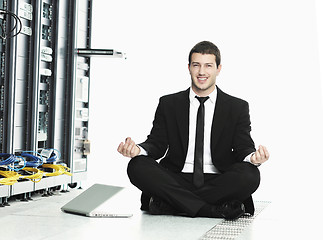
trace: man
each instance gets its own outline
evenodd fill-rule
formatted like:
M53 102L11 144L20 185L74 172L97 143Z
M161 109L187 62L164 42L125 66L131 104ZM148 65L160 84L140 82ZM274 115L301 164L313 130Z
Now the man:
M269 154L265 146L261 146L256 150L250 134L251 129L248 102L231 96L221 91L216 85L216 78L221 70L221 58L219 49L212 42L204 41L194 45L189 55L189 70L191 77L191 87L184 91L161 97L156 112L151 132L146 141L138 145L129 137L118 146L118 152L124 156L132 158L128 165L128 175L131 182L142 191L141 209L148 211L152 214L167 214L184 215L194 217L210 217L230 219L236 219L246 213L253 215L254 207L251 195L258 188L260 181L258 166L268 160Z

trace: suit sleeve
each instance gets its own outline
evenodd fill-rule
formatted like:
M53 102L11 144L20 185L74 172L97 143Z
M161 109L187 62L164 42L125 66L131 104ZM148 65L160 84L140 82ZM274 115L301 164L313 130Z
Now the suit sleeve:
M243 103L240 109L241 109L237 123L234 137L233 142L233 150L234 156L237 162L242 162L245 158L247 156L251 153L256 151L253 140L252 139L250 134L251 130L251 124L249 112L249 106L247 102L243 101Z
M168 142L167 129L165 115L165 105L163 101L163 98L160 98L158 106L155 115L152 129L149 135L148 136L146 141L140 144L139 145L147 151L148 155L157 160L164 156L165 153L168 148Z

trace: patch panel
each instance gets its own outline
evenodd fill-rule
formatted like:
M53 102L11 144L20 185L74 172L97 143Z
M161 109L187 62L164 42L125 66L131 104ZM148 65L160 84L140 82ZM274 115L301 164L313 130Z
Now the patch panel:
M45 112L41 112L39 113L39 117L38 134L38 141L45 141L47 140L48 124L48 114Z
M43 5L43 18L45 18L51 20L52 20L52 6L49 4L44 2Z
M7 0L4 0L0 1L0 8L3 9L7 9Z
M0 111L2 112L4 111L4 107L5 95L4 86L0 86ZM3 116L1 115L0 117L2 118Z
M5 53L2 53L1 56L1 65L0 63L1 71L1 78L3 79L5 75Z
M48 91L42 90L40 90L39 103L40 104L44 105L48 105L49 103L49 95Z
M42 39L45 40L51 41L52 29L50 26L46 25L43 24L42 27Z
M6 126L5 117L6 91L5 85L6 67L7 58L6 49L6 42L4 39L0 38L0 89L0 153L3 148L4 148L5 142L4 144L5 139L4 134ZM0 36L4 36L7 28L7 22L4 17L5 16L4 14L0 14L0 23L2 27L0 29ZM7 8L7 1L0 1L1 9L6 10Z
M54 106L55 102L54 97L56 92L53 92L55 84L55 79L53 75L53 66L57 61L53 55L56 37L51 31L55 31L55 23L52 19L54 12L52 11L53 1L46 0L40 2L40 6L42 6L40 16L41 14L41 19L40 24L42 33L41 38L39 49L39 62L40 66L39 73L39 102L38 113L39 117L38 122L37 145L38 151L45 147L52 145L51 140L52 142L52 131L56 128L52 125L56 122L53 120L53 115L55 111Z

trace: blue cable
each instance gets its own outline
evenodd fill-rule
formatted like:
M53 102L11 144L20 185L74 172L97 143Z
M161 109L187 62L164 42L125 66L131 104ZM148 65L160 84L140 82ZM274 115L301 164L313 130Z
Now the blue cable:
M24 163L22 167L18 168L17 168L14 166L13 168L9 166L7 167L10 169L14 171L19 171L23 169L25 166L26 168L26 162L25 158L24 158L20 156L15 156L15 163L20 161L16 158L21 158L22 159Z
M52 148L46 150L53 150L53 152L51 154L50 158L49 158L45 161L48 163L53 163L58 160L60 159L61 155L60 151L56 149ZM55 150L58 154L58 156L55 152Z
M33 151L25 151L21 153L21 156L26 158L27 162L26 160L26 167L37 167L43 164L43 159L41 155L37 152ZM28 153L29 152L34 153L38 155L39 155L39 157Z
M56 153L53 152L51 155L52 156L45 161L48 163L55 163L53 162L57 161L58 157L57 157Z
M15 156L12 154L4 153L0 153L0 158L5 158L5 160L0 161L0 165L9 165L15 162Z

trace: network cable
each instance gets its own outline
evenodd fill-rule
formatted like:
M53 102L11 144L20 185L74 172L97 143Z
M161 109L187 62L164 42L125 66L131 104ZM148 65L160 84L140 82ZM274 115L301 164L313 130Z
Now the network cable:
M6 27L2 24L0 24L1 30L0 38L5 39L7 39L12 38L16 36L21 32L22 28L22 23L19 17L15 14L11 12L6 10L1 10L0 8L0 14L4 14L3 15L12 17L14 20L14 25L12 29L8 31L8 35L6 32ZM17 33L12 34L15 30L15 29L19 29L15 32Z
M56 170L53 172L45 172L45 175L48 176L58 176L64 174L71 176L72 176L72 173L70 173L70 169L69 168L59 164L43 164L42 167L44 168L48 168Z
M57 157L56 153L53 152L51 155L51 157L46 160L46 163L53 163L57 161L58 159L58 155Z
M36 183L40 182L44 174L44 172L36 168L30 167L26 167L22 169L24 170L22 171L26 171L27 173L32 172L33 174L25 176L23 175L20 177L23 179L29 179L33 182Z
M21 153L21 156L26 158L27 162L26 160L26 167L37 167L43 164L44 160L43 162L43 157L37 152L34 151L25 151ZM36 154L40 156L36 156L32 154L29 154L29 152L31 153L35 153Z
M13 171L1 171L0 169L0 175L4 176L5 178L0 179L0 184L3 185L12 185L19 181L18 180L20 176L17 172Z
M64 167L64 173L62 174L65 174L69 176L70 176L74 175L70 172L71 170L71 169L65 166L61 165L60 165L63 169Z
M0 158L4 158L5 159L0 161L0 165L9 165L15 162L15 156L12 154L4 153L0 153Z
M18 171L25 167L26 163L26 161L23 157L19 156L15 156L14 154L4 153L0 153L0 158L5 158L5 159L0 161L0 165L2 166L6 166L11 170ZM16 167L16 165L21 165L21 162L17 159L19 158L23 160L23 166L19 168ZM12 164L13 166L13 167L11 166Z
M15 158L15 160L13 164L13 166L12 168L9 164L7 167L11 170L15 171L19 171L23 169L26 165L26 161L23 157L19 156L14 156ZM22 159L23 162L22 167L21 165L21 161L18 160L18 158ZM20 165L21 167L17 167L15 166Z
M48 149L45 150L49 150L53 150L53 151L50 156L46 161L46 163L53 163L59 160L61 156L61 154L59 150L52 148Z

